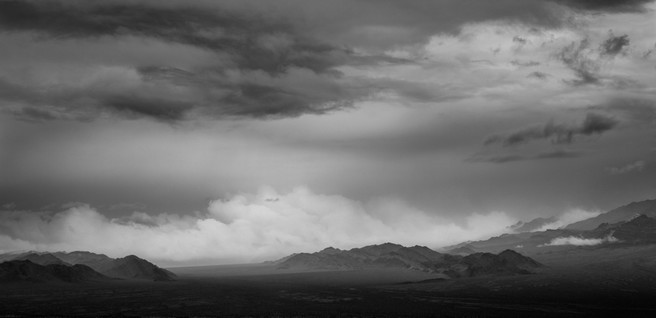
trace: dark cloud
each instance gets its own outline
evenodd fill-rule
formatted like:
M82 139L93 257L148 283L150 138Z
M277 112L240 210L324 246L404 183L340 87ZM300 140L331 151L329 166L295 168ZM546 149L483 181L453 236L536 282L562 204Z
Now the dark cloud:
M137 87L119 88L105 87L55 90L52 86L47 89L3 81L0 90L2 98L30 104L19 113L35 118L40 116L45 119L43 110L36 114L37 107L58 107L66 112L72 109L88 114L98 114L105 110L129 117L149 117L166 121L180 120L193 110L212 115L254 117L277 116L295 116L307 113L320 113L350 105L350 99L359 97L345 92L339 81L341 75L334 68L347 62L353 52L316 41L300 35L291 25L272 19L266 19L253 13L238 12L189 6L158 6L151 3L110 2L92 4L76 1L0 1L0 29L11 32L29 31L56 39L75 39L90 41L102 37L117 37L132 36L157 39L169 43L178 43L215 52L220 66L184 70L172 65L125 65L139 74L141 82ZM359 64L381 59L360 56ZM311 80L310 87L302 80L303 75ZM218 56L227 57L227 61L220 61Z
M577 80L567 81L575 86L589 84L601 85L603 77L599 74L602 67L602 63L603 59L612 59L623 52L630 42L628 35L615 36L611 31L608 37L597 49L592 47L590 42L587 38L577 42L573 42L558 52L557 57L569 68L575 73ZM621 85L621 82L627 82L620 79L613 79L610 84L613 85Z
M562 159L577 158L581 156L581 153L567 150L553 150L555 151L543 152L535 154L512 154L480 155L469 158L467 161L472 162L486 162L500 164L522 161L528 161L552 159Z
M578 133L584 135L601 134L614 128L619 122L614 118L594 113L591 113L587 115L580 128L573 130L574 133Z
M573 71L577 77L577 79L571 82L575 85L590 84L596 84L600 82L598 72L600 68L600 63L589 56L588 51L590 44L588 39L584 39L579 42L574 42L569 45L559 52L558 57L565 65Z
M500 144L505 147L517 145L535 140L540 140L549 139L553 143L571 143L577 135L586 136L601 134L616 127L619 122L614 118L595 113L588 113L581 124L575 126L571 126L550 122L542 126L537 126L526 128L506 134L492 136L486 139L484 143L487 145L492 144Z
M514 36L512 40L517 43L521 45L527 44L528 40L519 36Z
M345 79L339 68L346 65L358 66L413 63L409 60L389 56L382 52L389 48L425 42L436 33L458 33L463 25L476 22L505 20L543 27L558 27L565 22L562 15L545 0L447 1L417 0L402 4L392 0L337 0L333 1L295 0L266 1L262 0L178 1L141 1L115 0L99 2L83 1L24 1L0 1L0 32L35 35L35 41L44 40L66 42L74 50L75 41L90 42L99 40L132 38L154 40L170 45L190 47L217 57L206 65L182 66L164 57L123 62L125 70L139 75L130 85L111 83L96 87L67 87L60 85L39 86L42 81L21 82L11 78L0 78L0 99L28 107L18 112L36 118L35 109L56 108L56 113L74 113L70 117L87 119L105 112L130 117L148 117L166 121L182 120L194 115L250 117L259 118L297 116L304 114L320 114L350 106L354 102L381 91L389 91L415 101L440 101L461 97L418 83L397 81ZM562 60L577 73L581 83L594 83L598 80L593 65L575 48L562 54ZM517 62L515 66L534 66L536 62ZM518 36L513 39L520 46L528 41ZM84 60L86 52L71 52ZM618 44L608 46L610 52L616 49ZM579 7L575 2L564 4Z
M317 72L327 71L337 64L331 53L340 49L303 38L297 34L291 25L271 19L267 19L251 14L230 12L225 10L208 10L201 7L162 7L137 4L112 3L91 5L73 1L69 2L49 1L1 1L0 6L0 28L10 31L33 31L61 38L79 38L134 35L161 39L170 42L183 43L229 54L239 68L262 70L273 74L283 72L290 66L307 68Z
M549 75L545 73L538 71L534 71L527 76L543 80L547 78Z
M645 50L642 55L643 60L644 59L648 59L652 54L656 48L656 44L654 44L654 46L650 49Z
M656 101L648 99L632 98L616 98L604 104L588 107L592 110L600 110L617 114L624 118L633 125L640 124L648 124L648 125L656 123Z
M296 116L304 114L320 114L350 106L353 101L381 91L391 91L399 95L422 101L444 100L445 94L417 83L386 80L369 80L358 83L346 82L337 68L343 65L405 64L412 61L376 53L369 55L341 46L336 46L310 36L298 26L273 14L266 17L256 10L246 10L243 5L224 0L216 3L198 2L145 2L114 1L95 3L83 1L0 1L0 29L10 32L31 32L55 41L93 41L98 39L130 37L145 38L198 48L216 54L216 64L193 68L169 64L149 64L142 59L124 66L124 72L138 73L138 81L112 83L98 87L57 88L57 86L39 87L39 78L33 83L19 83L7 78L0 83L1 98L28 105L25 112L39 108L56 108L61 112L77 112L76 117L85 119L108 112L131 118L148 117L164 121L182 120L193 114L259 118ZM418 6L430 6L429 2L420 2ZM358 5L369 6L366 2L355 1ZM382 6L398 7L390 2Z
M645 5L653 1L654 0L550 0L558 3L563 4L576 9L597 11L618 12L639 12L645 10Z
M149 117L164 121L175 121L183 119L186 112L194 106L183 101L179 102L161 99L154 97L142 97L141 96L112 96L102 101L104 107L118 112L129 117Z
M535 61L526 61L512 60L510 63L515 66L522 67L527 67L538 66L542 63Z
M630 40L628 35L615 36L611 33L609 38L601 44L600 50L602 55L611 56L615 56L623 52L626 47L630 44Z
M527 160L527 157L521 155L511 154L509 155L499 155L485 156L470 158L466 161L473 162L484 162L497 163L499 164Z

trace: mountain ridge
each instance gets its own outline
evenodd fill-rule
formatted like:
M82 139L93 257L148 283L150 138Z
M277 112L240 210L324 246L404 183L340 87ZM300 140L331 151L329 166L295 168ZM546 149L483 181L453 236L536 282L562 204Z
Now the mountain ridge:
M651 200L646 200L634 202L628 204L608 211L597 216L567 225L564 229L575 230L593 230L603 223L607 223L611 224L629 220L631 218L637 215L644 215L652 218L656 217L656 199Z
M476 253L466 256L452 255L437 252L424 246L416 246L408 247L391 243L385 243L346 250L327 248L315 253L300 253L283 258L277 265L279 269L307 270L335 270L394 269L415 270L444 275L451 278L489 275L529 274L534 272L543 265L510 249L496 255L489 253Z
M121 258L111 258L106 255L84 251L64 252L53 252L55 253L30 251L21 253L8 253L0 255L0 262L22 261L26 260L32 263L40 266L59 265L70 267L79 266L87 267L104 276L122 279L152 280L157 281L168 281L175 280L176 275L169 271L161 268L144 259L131 255Z

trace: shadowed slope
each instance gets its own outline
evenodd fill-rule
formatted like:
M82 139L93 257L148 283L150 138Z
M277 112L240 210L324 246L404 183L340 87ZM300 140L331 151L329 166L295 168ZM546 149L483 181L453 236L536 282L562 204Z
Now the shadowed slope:
M111 279L95 271L90 267L83 265L76 265L70 266L59 264L42 265L36 264L28 260L14 260L0 263L0 281L5 282L20 282L24 281L41 282L74 282L97 281L104 281Z
M451 277L465 277L495 274L527 274L542 266L535 261L511 250L504 251L498 255L486 253L476 253L465 257L439 253L428 248L420 246L406 247L397 244L385 243L386 244L368 246L349 250L343 250L328 248L316 253L301 253L285 258L278 264L278 268L283 269L308 270L346 270L390 268L415 270L433 273L444 274Z

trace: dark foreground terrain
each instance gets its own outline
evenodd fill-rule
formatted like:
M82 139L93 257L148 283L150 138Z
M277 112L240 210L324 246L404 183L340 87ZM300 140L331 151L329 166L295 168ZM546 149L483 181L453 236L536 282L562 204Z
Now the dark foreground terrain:
M548 266L538 274L491 276L454 279L444 279L432 274L407 270L375 270L292 272L278 269L271 265L219 266L170 269L179 276L177 281L165 282L139 281L116 281L73 283L37 283L3 284L0 289L0 316L269 316L433 316L456 317L544 317L552 316L583 317L615 316L628 317L656 317L656 275L653 264L639 264L643 269L620 259L611 267L586 266L560 266L561 262L555 256L550 267L549 258L542 259ZM586 259L593 259L596 252L592 250Z

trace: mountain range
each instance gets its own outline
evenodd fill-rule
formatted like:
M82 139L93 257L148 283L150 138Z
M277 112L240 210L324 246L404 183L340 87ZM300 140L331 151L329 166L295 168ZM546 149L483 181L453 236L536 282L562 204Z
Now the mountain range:
M121 258L111 258L105 255L82 251L68 253L62 252L51 253L41 252L10 253L0 255L0 280L9 281L62 281L71 282L97 280L119 279L165 281L174 280L176 275L149 262L136 256L132 255Z
M640 215L644 215L652 218L656 218L656 200L646 200L644 201L634 202L629 204L609 211L598 216L577 222L566 226L566 229L575 230L592 230L604 223L612 224L629 220L634 217Z
M628 215L627 209L617 209L609 212L610 216L603 214L587 222L559 229L533 232L527 232L511 234L505 234L485 240L463 243L441 249L448 253L464 255L480 252L488 252L493 253L509 249L514 249L526 255L532 256L549 251L584 247L589 248L603 248L636 246L656 243L656 218L647 215L656 215L653 210L640 210L648 214L633 215L613 223L598 223L604 220L618 220L620 215ZM592 225L597 226L588 230L581 228L588 228Z
M493 274L526 274L533 273L543 265L512 250L506 250L498 254L484 253L476 253L466 256L453 255L440 253L423 246L406 247L396 244L386 243L347 250L343 250L330 247L315 253L300 253L291 255L276 262L279 269L308 270L350 270L373 269L408 269L440 274L450 278L461 277L469 277Z

